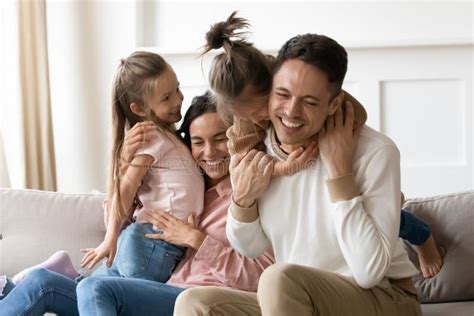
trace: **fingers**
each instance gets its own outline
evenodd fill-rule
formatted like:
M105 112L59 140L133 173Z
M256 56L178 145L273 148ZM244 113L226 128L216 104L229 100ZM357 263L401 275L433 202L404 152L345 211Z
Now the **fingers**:
M145 146L147 144L152 140L157 137L158 137L158 134L155 127L154 126L152 130L146 129L142 131L145 131L141 133L136 135L130 135L129 138L126 138L125 141L126 144L130 150L133 148Z
M246 155L248 153L238 153L231 156L230 167L230 169L232 169L239 165L241 161Z
M89 269L93 269L92 268L103 259L103 257L96 255L92 260L90 264L86 267ZM110 265L106 265L109 267L110 267Z
M352 131L354 124L354 111L353 104L349 101L347 101L345 105L346 105L345 109L346 111L344 121L344 126L348 128Z
M262 151L258 151L252 159L251 161L251 165L256 168L257 168L259 163L266 154Z
M124 145L122 149L121 155L122 159L129 163L132 160L135 153L138 149L148 145L150 141L158 136L156 127L153 123L149 122L143 122L141 123L137 123L131 130L126 133L124 141Z
M324 139L324 137L326 134L327 133L325 125L323 125L319 131L317 135L317 141L320 142L323 137Z
M326 118L325 127L326 132L329 132L335 128L342 127L353 129L355 117L353 105L350 101L346 101L345 105L345 114L340 106L333 115L330 115Z
M154 212L155 211L147 211L146 210L145 215L146 220L155 226L159 228L164 228L168 226L169 222L166 217L162 216L158 211Z
M85 267L89 265L92 260L96 257L96 254L94 250L92 250L87 253L86 254L81 261L80 265L82 266L80 267Z
M81 249L81 252L85 253L85 254L81 260L80 262L82 266L83 262L85 262L90 255L90 253L93 253L94 251L94 249L89 248L85 249Z
M291 153L287 160L288 164L287 165L289 174L292 174L307 167L309 161L317 156L319 152L318 141L313 141L304 149L301 147ZM285 172L286 170L282 171Z
M325 127L327 132L329 132L333 130L334 128L334 115L328 115L325 122Z
M337 127L342 127L344 123L344 121L343 112L341 106L340 108L339 106L334 115L334 126Z
M112 265L115 257L116 252L115 250L110 253L106 262L107 267L109 267L109 269Z
M256 166L258 172L260 173L264 173L267 166L273 162L273 161L272 157L268 155L261 152L263 154L261 158L257 161Z
M287 159L288 160L293 160L297 158L301 155L306 151L303 147L299 147L299 148L290 153Z
M244 161L251 162L258 153L262 153L256 150L257 149L253 149L251 150L247 153L243 159Z
M179 220L168 212L162 211L161 210L153 212L156 213L161 220L167 223L174 223L178 221Z
M266 153L262 151L258 151L254 149L251 150L245 154L240 154L232 155L231 157L231 161L230 166L231 170L238 166L240 162L244 161L252 166L258 170L264 170L259 168L260 165L263 168L268 163L269 159L271 160L270 156L266 155ZM264 159L264 161L261 160Z
M195 217L194 213L191 212L188 216L187 220L188 224L193 225L191 226L195 227Z
M306 162L309 159L315 157L317 152L318 152L318 143L315 141L314 141L310 143L310 144L302 153L297 159L302 162Z
M353 131L353 139L355 143L357 143L360 136L360 134L362 130L362 127L364 126L360 126L360 127Z
M263 171L263 176L266 177L270 177L272 175L274 167L275 162L272 159L265 167L265 169Z
M165 240L164 239L164 234L145 234L145 237L151 239Z
M134 125L132 129L127 132L125 136L125 141L128 143L132 143L142 139L142 138L146 138L146 136L150 137L151 136L156 135L156 127L153 122L142 122Z
M146 122L140 122L135 124L128 132L128 133L132 134L141 133L146 129L151 127L155 127L155 125L153 122L149 121L144 121Z
M145 133L147 134L142 134L134 135L131 137L125 140L127 145L128 144L131 148L133 146L142 145L142 146L148 141L151 139L153 134L149 133Z

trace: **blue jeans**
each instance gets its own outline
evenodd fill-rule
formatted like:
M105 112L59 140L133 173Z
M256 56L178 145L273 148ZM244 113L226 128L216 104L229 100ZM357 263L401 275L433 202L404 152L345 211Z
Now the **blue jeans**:
M402 209L401 212L400 228L399 237L408 241L412 244L417 246L423 244L427 240L431 233L429 226L418 218L412 213L408 211Z
M165 283L171 275L175 267L184 255L185 248L160 240L155 240L144 237L146 233L158 233L153 229L151 224L146 224L132 223L119 236L117 248L117 253L111 268L106 267L105 263L94 272L91 276L116 276L128 278L135 278Z
M161 283L147 280L135 279L128 279L113 277L89 277L80 282L77 288L78 307L80 315L98 315L102 316L117 315L173 315L175 302L178 296L184 289Z
M113 277L92 277L82 280L79 284L75 281L54 272L44 269L38 269L29 273L23 281L14 288L10 282L4 292L5 296L0 301L0 316L31 316L42 315L47 312L55 313L62 316L78 315L94 315L172 315L176 298L184 289L157 282L135 279L128 279Z
M22 282L16 286L8 282L4 292L5 296L0 301L0 316L9 316L16 315L21 316L32 315L42 315L47 312L56 313L60 315L79 315L77 310L76 289L77 283L73 280L51 271L44 269L38 269L30 272Z

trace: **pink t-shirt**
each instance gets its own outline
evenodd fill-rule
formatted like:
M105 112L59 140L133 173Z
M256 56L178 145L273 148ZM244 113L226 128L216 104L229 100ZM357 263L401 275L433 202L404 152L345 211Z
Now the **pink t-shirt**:
M271 249L258 258L251 258L242 256L231 247L227 239L225 230L226 226L227 213L231 200L232 189L229 177L205 192L205 205L198 228L207 234L207 236L197 252L190 247L170 278L167 283L179 287L186 287L209 285L228 287L248 291L256 292L259 278L264 269L274 263L274 259Z
M188 215L192 212L199 218L204 206L204 193L205 187L203 177L200 173L188 148L179 140L177 136L167 132L166 135L160 134L160 136L148 145L136 151L135 156L142 155L148 155L154 158L150 164L149 169L143 178L140 186L137 192L137 196L143 205L142 209L136 210L135 214L137 222L145 222L140 215L143 210L160 210L169 212L174 216L182 220L187 221Z

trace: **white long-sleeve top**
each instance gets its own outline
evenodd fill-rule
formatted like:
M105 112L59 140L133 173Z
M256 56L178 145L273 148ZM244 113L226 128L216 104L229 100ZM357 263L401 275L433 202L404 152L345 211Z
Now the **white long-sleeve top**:
M387 137L366 126L362 129L354 155L353 174L349 176L360 194L347 200L331 201L331 196L344 196L344 190L348 190L347 179L339 179L327 181L328 175L325 167L319 158L311 167L292 175L272 178L267 189L257 202L259 217L255 222L247 223L237 221L229 210L226 232L228 239L233 247L243 255L254 257L261 255L268 247L270 242L273 246L276 262L294 263L329 271L353 278L362 288L370 288L380 283L384 277L396 279L410 277L418 273L416 269L410 261L398 237L400 221L400 156L396 145ZM274 131L269 129L265 141L267 153L278 158L277 150L271 146ZM239 208L234 202L230 207Z

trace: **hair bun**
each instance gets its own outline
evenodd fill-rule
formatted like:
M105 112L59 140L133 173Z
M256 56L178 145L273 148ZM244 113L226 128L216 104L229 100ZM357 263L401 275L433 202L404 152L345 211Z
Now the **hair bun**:
M244 42L243 36L245 33L245 31L236 32L237 30L242 29L248 28L249 24L247 20L243 18L236 17L238 11L234 11L227 19L228 20L216 23L212 25L210 30L205 34L206 44L203 51L202 56L213 49L218 49L222 47L226 48L225 42L232 44L231 38L234 37L240 38L237 40Z
M221 22L214 24L211 28L206 34L205 36L207 44L211 49L218 49L222 47L225 41L225 40L229 40L229 37L227 33L226 35L226 30L228 26L226 22Z

